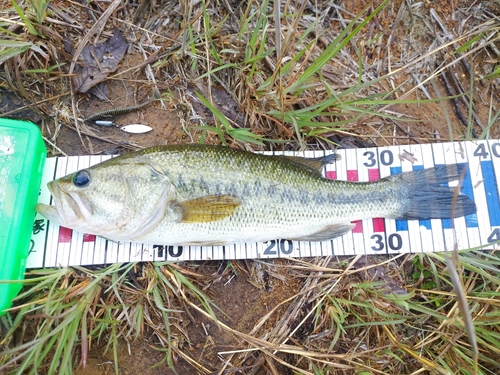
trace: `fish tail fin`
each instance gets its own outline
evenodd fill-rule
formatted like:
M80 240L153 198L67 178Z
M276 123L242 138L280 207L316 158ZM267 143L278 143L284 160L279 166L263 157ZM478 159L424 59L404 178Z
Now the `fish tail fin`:
M476 204L466 195L460 194L456 194L456 188L443 185L449 182L462 179L465 175L467 164L462 164L442 165L432 168L402 173L393 177L400 179L398 183L402 184L406 192L404 213L396 219L434 219L455 218L472 214L476 212Z

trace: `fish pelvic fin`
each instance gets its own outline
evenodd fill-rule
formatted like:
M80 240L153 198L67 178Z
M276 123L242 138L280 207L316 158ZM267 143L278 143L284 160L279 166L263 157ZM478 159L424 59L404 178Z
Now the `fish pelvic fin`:
M315 233L309 234L309 235L296 238L290 238L291 240L302 241L324 241L332 239L343 235L351 231L355 226L355 224L349 223L343 223L341 224L337 224L329 225Z
M231 195L210 195L202 197L173 203L174 208L179 210L181 215L179 222L185 223L202 222L212 222L221 220L234 214L234 213L241 204L239 199Z
M417 219L421 220L432 219L456 218L472 214L476 212L476 204L466 195L460 194L459 187L454 188L444 185L451 181L462 180L467 172L467 163L460 164L443 165L432 168L402 173L398 175L391 176L397 181L406 192L404 212L397 219Z

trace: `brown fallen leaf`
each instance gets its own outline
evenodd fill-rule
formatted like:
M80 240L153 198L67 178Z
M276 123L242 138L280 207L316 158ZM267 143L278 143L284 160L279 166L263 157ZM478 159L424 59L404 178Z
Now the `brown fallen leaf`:
M78 59L79 63L75 68L75 74L73 78L73 83L78 93L84 93L90 90L90 89L106 79L108 75L116 71L120 62L123 58L128 46L128 44L118 29L114 29L113 36L105 42L94 45L86 46L82 51ZM72 49L72 47L66 45L66 49Z

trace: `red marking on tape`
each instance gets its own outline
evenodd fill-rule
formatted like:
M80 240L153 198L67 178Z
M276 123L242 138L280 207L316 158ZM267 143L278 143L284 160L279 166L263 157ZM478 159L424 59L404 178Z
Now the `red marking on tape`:
M356 225L355 226L352 230L353 233L362 233L363 231L362 221L360 220L356 220L358 221L354 221L351 223Z
M73 230L68 228L64 227L61 226L59 230L59 235L58 242L61 243L67 243L71 242Z
M372 218L373 224L374 232L385 232L385 220L382 218L374 218L373 220Z
M326 178L334 180L338 179L337 178L337 171L326 171Z
M347 180L350 181L358 181L358 171L356 170L348 170L347 173Z
M59 235L58 242L61 243L70 243L72 239L73 230L69 228L63 227L61 226L59 230ZM83 241L84 242L95 242L96 238L96 236L91 234L84 234Z
M369 181L376 181L380 179L380 173L378 169L368 169L369 179Z

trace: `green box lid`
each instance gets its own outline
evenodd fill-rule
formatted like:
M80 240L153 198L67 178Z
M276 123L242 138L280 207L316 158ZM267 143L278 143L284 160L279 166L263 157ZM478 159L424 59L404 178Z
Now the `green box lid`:
M32 231L35 214L35 206L38 199L44 163L46 158L46 151L39 128L34 124L24 121L0 119L0 315L12 305L12 301L20 291L22 283L7 283L3 281L12 281L23 280L26 266L26 261L29 251Z

